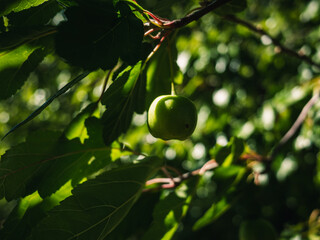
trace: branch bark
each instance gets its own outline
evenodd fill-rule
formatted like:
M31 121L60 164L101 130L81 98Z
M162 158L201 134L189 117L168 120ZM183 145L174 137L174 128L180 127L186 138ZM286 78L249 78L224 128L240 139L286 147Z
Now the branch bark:
M310 58L308 56L301 52L297 52L287 47L280 43L280 41L273 37L268 33L264 30L259 27L253 25L253 24L246 21L242 19L240 19L233 15L228 15L223 18L231 22L241 25L258 34L262 36L264 35L268 37L272 41L273 45L274 45L279 48L280 52L283 52L294 57L304 61L309 64L316 67L320 70L320 64L315 62Z
M320 91L316 90L313 96L307 103L303 108L298 117L294 123L291 127L274 148L271 154L270 159L270 160L274 159L274 158L281 148L284 145L293 137L301 125L302 125L306 118L308 113L311 108L319 99L319 92Z
M210 3L201 8L200 9L195 11L180 19L178 19L165 23L164 24L165 27L174 28L180 28L185 26L191 22L199 19L203 16L216 9L227 3L233 1L231 0L217 0L215 1Z
M146 182L146 186L148 186L159 183L164 183L160 186L160 190L161 189L175 188L185 180L197 175L203 175L206 171L211 170L219 166L217 162L212 159L207 162L199 169L189 172L183 174L177 177L160 178L156 178L149 180ZM155 188L150 188L143 190L146 191L152 190Z

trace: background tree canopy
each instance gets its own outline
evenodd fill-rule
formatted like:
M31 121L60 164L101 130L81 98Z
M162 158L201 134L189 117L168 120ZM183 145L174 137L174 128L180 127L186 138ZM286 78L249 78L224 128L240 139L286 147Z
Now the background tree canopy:
M0 144L0 239L143 239L200 239L246 240L253 239L320 239L320 98L320 1L294 0L220 0L212 1L184 0L33 0L2 0L0 8L0 135L3 139ZM194 134L184 141L156 139L150 134L147 125L147 110L155 97L171 93L173 85L176 94L190 98L197 108L198 122Z

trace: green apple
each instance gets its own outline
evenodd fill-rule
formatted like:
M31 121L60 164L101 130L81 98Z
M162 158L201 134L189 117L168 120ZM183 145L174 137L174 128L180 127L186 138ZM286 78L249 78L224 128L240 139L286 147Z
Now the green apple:
M187 98L182 96L174 95L161 95L154 100L150 106L148 113L148 125L150 133L155 137L165 140L175 139L180 140L184 140L190 136L194 132L197 122L197 111L195 106L193 102Z

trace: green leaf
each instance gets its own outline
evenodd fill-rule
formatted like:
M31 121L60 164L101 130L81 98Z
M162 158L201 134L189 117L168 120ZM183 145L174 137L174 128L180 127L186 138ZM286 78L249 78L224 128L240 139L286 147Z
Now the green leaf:
M57 92L52 96L43 104L32 113L24 120L16 125L7 133L5 135L2 139L2 140L11 133L16 130L20 127L27 123L40 114L53 100L61 95L67 91L73 86L84 78L90 73L88 72L84 72L75 78L70 82L63 87Z
M243 167L234 165L228 166L222 166L216 169L215 170L212 179L216 184L217 188L213 202L210 208L206 211L202 217L197 220L193 227L194 230L198 230L212 223L232 207L238 199L237 190L238 192L237 185L244 177L247 170Z
M111 160L110 155L111 151L110 148L102 147L93 147L85 143L81 144L79 139L74 139L70 141L65 140L65 141L61 140L54 150L54 156L50 160L50 165L43 174L41 182L38 189L39 194L43 197L48 196L58 190L63 185L70 180L73 186L79 183L85 177L87 177L103 168L109 164Z
M87 130L88 136L89 134L89 139L86 140L86 144L89 145L97 147L101 147L105 146L104 142L102 137L103 127L101 120L94 117L91 117L85 120L85 125Z
M31 229L39 222L46 217L46 212L58 205L60 201L71 195L71 190L72 188L70 183L68 183L62 187L54 194L47 198L42 199L37 192L34 193L20 200L16 206L12 211L4 223L3 227L0 231L0 238L3 240L16 240L25 239L31 233Z
M67 8L67 7L78 6L78 4L79 0L77 3L77 0L58 0L56 1L62 5Z
M33 1L27 0L1 0L0 7L0 16L6 15L11 12L17 12L33 7L40 5L49 0L31 0Z
M178 73L179 69L176 62L177 56L177 49L170 47L169 51L165 41L162 45L152 58L150 65L148 66L147 75L147 106L149 106L153 100L157 97L161 95L170 94L171 92L171 86L172 78L175 78ZM171 71L171 63L172 65L172 74Z
M151 192L146 192L142 193L140 197L134 205L128 214L123 220L115 229L115 230L111 232L107 239L110 240L137 239L141 239L143 234L149 226L153 219L152 215L155 205L159 202L160 192L158 191L153 192L149 191Z
M145 84L144 79L140 77L141 69L142 65L141 61L134 66L129 66L119 74L117 78L110 86L107 90L102 99L102 104L104 104L107 109L104 113L102 117L102 122L104 126L103 133L103 137L106 144L108 145L128 129L130 125L134 111L137 110L141 110L141 104L145 102L141 100L141 96L145 88ZM136 101L139 97L141 102Z
M113 5L112 1L91 2L86 1L81 3L78 7L71 7L65 13L68 20L60 25L56 40L57 53L72 64L87 69L94 70L98 68L106 69L110 69L114 67L120 57L129 64L135 64L141 57L141 50L143 35L143 25L142 21L135 17L128 6L124 5L124 3L118 4L120 8L120 16L118 16L117 11Z
M120 30L116 32L116 38L121 40L121 45L126 47L119 48L120 58L129 64L134 65L141 57L141 51L142 43L144 32L143 26L141 21L133 14L130 8L127 4L123 2L119 2L117 5L120 11L121 15L121 20L118 26Z
M192 1L188 0L174 0L176 1L168 0L163 0L161 1L151 1L147 3L148 5L148 10L152 11L151 12L160 16L168 16L172 15L174 7L179 7L184 6L185 11L187 12L194 3Z
M161 160L154 157L150 157L137 164L129 165L107 172L99 176L95 179L89 180L75 188L72 192L72 196L61 202L61 204L49 212L49 216L42 221L33 231L30 239L55 239L69 239L73 238L82 239L104 239L123 219L127 214L140 195L145 183L155 172L162 164Z
M180 222L187 212L198 182L199 178L195 177L180 185L174 192L170 193L158 202L158 203L155 207L153 214L153 222L151 226L142 239L145 240L153 239L154 240L168 240L172 238L178 227Z
M229 166L239 158L244 151L245 150L244 145L244 141L241 139L236 137L232 137L228 144L225 146L216 145L213 149L211 149L210 153L215 160L221 165L225 166Z
M86 134L85 129L86 131L85 125L85 121L94 114L97 110L98 104L95 102L90 104L84 109L75 117L73 119L66 128L64 132L65 132L65 135L69 140L75 138L79 137L81 139L85 137L84 135Z
M13 67L11 66L22 64L27 56L28 52L20 52L23 51L30 51L34 49L42 47L42 48L46 47L50 49L52 44L49 42L38 41L42 38L55 32L55 28L48 26L39 26L41 27L19 28L13 28L9 30L11 31L0 33L0 59L6 60L7 59L12 62L9 66L5 65L3 66ZM23 57L16 62L15 56L20 55ZM20 45L27 44L24 46Z
M33 184L39 185L39 181L35 181L40 171L43 171L43 166L48 164L43 160L51 158L50 152L52 152L61 134L58 132L37 131L28 136L25 142L13 147L9 150L1 157L0 168L0 199L4 197L9 201L16 198L30 194L35 191Z
M10 200L25 196L32 193L37 190L41 197L49 196L70 180L74 186L85 177L87 177L104 167L110 162L110 148L98 146L93 146L87 143L81 144L80 139L74 139L70 141L62 137L60 132L39 131L31 134L25 142L13 147L2 156L0 164L0 198L4 197L8 200Z
M193 230L198 230L210 224L217 219L224 213L228 210L230 209L231 205L229 201L226 198L222 198L221 200L213 204L205 213L201 218L197 220L193 227Z
M245 0L234 0L232 1L227 3L220 7L216 10L214 12L219 15L225 15L238 13L244 11L247 7L247 1Z
M58 12L62 10L62 9L61 5L56 1L51 1L53 0L46 2L36 7L30 8L26 10L16 13L10 13L7 17L9 20L10 24L9 28L16 27L20 27L18 28L24 27L39 26L47 24Z
M50 49L40 45L34 44L36 45L23 45L17 48L12 51L6 52L2 52L0 55L0 86L1 84L0 93L0 100L5 99L11 96L21 87L28 77L30 73L34 70L47 54ZM3 45L1 44L0 49ZM5 34L0 35L6 35Z

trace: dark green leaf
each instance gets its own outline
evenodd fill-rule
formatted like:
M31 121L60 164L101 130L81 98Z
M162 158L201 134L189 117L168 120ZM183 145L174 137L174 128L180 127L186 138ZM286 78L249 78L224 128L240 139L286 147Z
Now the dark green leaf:
M229 2L216 10L214 12L218 14L219 15L225 15L238 13L243 11L247 8L247 4L246 0L234 0L230 2Z
M53 193L70 180L74 186L85 177L87 177L104 167L110 162L110 149L102 146L92 146L89 141L82 144L77 138L70 141L62 137L60 133L42 131L34 133L27 138L26 142L18 145L12 148L3 155L0 164L0 181L1 185L0 192L0 198L4 197L8 200L10 200L25 196L37 190L42 197L48 196Z
M140 77L141 69L141 61L132 67L132 66L127 67L124 71L120 73L115 81L111 85L106 92L103 97L102 102L107 108L102 117L102 122L104 126L103 133L103 137L106 144L109 144L116 139L119 135L127 130L130 125L133 113L137 109L141 111L140 103L137 100L138 96L145 87L143 87L144 83L144 79Z
M230 209L231 205L230 201L229 203L226 198L222 198L222 199L212 205L205 213L201 218L197 220L193 227L193 230L198 230L203 227L206 226L214 221L218 218L224 213L228 210Z
M216 189L214 200L211 206L205 213L202 217L197 220L193 227L194 231L204 227L213 222L232 207L234 203L238 200L238 196L235 194L237 190L236 187L240 180L242 180L247 170L243 167L232 165L226 167L222 166L216 169L215 170L212 179L217 185L217 191Z
M0 53L1 51L0 57L4 62L7 57L11 61L15 61L14 57L20 54L21 49L30 49L42 47L42 45L47 46L44 42L37 42L37 40L42 38L53 33L54 33L55 29L50 26L40 26L42 27L22 28L13 28L9 30L11 31L0 33ZM25 46L21 46L26 43L29 44ZM25 52L22 56L26 56ZM20 61L21 61L25 58L23 58ZM17 64L19 64L18 60ZM20 46L22 47L18 48Z
M225 166L229 166L240 157L244 150L244 142L243 140L236 137L232 137L228 144L225 146L221 146L217 145L211 150L211 154L214 159L221 165Z
M23 45L11 51L6 52L2 52L0 55L0 99L5 99L13 95L23 84L30 74L38 65L48 53L51 50L50 39L44 39L44 41L36 42L32 45ZM5 37L0 40L0 48L6 48L19 43L15 42L17 41L10 42L10 39L14 39L14 36L7 36L11 33L3 33L0 35Z
M49 216L42 221L34 230L30 239L55 239L61 239L59 240L74 238L87 240L88 239L104 239L122 220L126 216L128 212L139 197L146 181L152 176L162 163L159 158L151 157L137 164L125 166L105 173L92 180L90 180L76 187L72 192L72 196L63 201L60 205L49 212Z
M89 73L90 72L85 72L80 75L67 84L56 93L52 96L42 105L32 113L24 120L16 125L7 133L5 135L2 139L3 139L11 133L28 122L30 121L42 112L54 99L58 97L64 93L77 83L87 76Z
M73 7L68 9L65 14L68 20L60 25L56 40L56 45L58 54L74 65L93 70L98 68L109 69L115 66L118 61L119 57L131 64L136 63L141 57L141 47L143 35L143 24L135 15L127 11L128 7L122 2L120 11L122 15L118 17L117 12L111 1L103 2L87 2L81 2L80 7Z
M0 231L0 239L5 240L16 240L25 239L31 233L31 229L46 216L46 212L53 208L54 206L58 205L60 201L71 195L71 184L66 184L54 194L47 198L42 199L37 192L34 193L20 200L19 201L6 220L3 227Z
M9 20L10 24L10 28L13 27L21 27L36 26L40 26L46 24L62 9L61 5L56 2L58 1L52 1L52 0L42 4L39 6L31 8L28 9L17 13L12 13L7 16Z
M85 133L85 120L92 116L95 111L97 110L98 105L96 102L90 104L84 109L75 117L73 119L66 128L64 132L65 132L65 136L69 139L78 138L76 137L82 138Z
M154 99L158 96L171 93L171 84L172 80L177 74L179 69L176 63L177 55L176 49L171 46L169 50L165 41L153 57L147 71L147 106L149 106ZM172 65L172 74L171 71L171 63Z
M122 2L118 2L117 6L120 10L121 16L121 21L117 28L122 29L116 32L116 39L121 40L121 45L126 47L119 48L120 58L129 64L134 65L139 59L140 61L141 53L142 49L141 49L144 32L143 26L141 21L133 14L131 10L126 3Z
M74 139L70 141L60 141L54 150L54 156L50 160L50 166L46 170L43 175L40 185L38 189L39 194L43 197L48 196L56 191L63 185L71 179L73 186L77 184L85 177L87 177L101 169L110 163L110 152L111 152L110 148L102 147L92 147L91 145L87 146L86 143L82 144L80 143L79 139Z
M6 15L11 12L17 12L37 6L49 0L31 0L33 1L27 0L1 0L0 7L0 16Z
M156 204L159 200L160 192L147 192L142 194L123 221L115 229L115 230L110 233L107 238L109 240L113 240L136 239L141 239L143 234L149 226L152 221L152 213Z
M0 168L0 181L1 185L0 190L0 199L4 197L8 200L16 199L16 198L27 195L32 193L35 189L28 190L31 188L35 188L39 183L37 179L40 170L43 170L48 163L45 159L50 159L53 150L61 134L58 132L52 132L41 131L33 133L27 137L26 142L18 145L9 150L1 157Z
M178 227L180 222L187 212L194 193L198 182L198 178L196 177L189 180L180 186L173 192L168 195L158 202L154 209L153 216L153 222L150 228L146 233L142 239L145 240L154 239L152 240L171 239Z
M104 144L104 142L102 137L103 127L101 120L94 117L92 117L87 119L86 118L85 125L87 129L87 132L89 136L89 139L86 140L86 144L98 147L106 146Z
M146 6L144 4L144 8L145 7L152 12L160 16L169 16L171 15L173 11L171 10L176 6L180 6L178 7L184 6L186 11L188 11L192 5L192 1L188 0L174 0L176 1L168 0L164 0L160 1L147 1Z
M0 19L0 33L7 31L6 30L5 22L3 17L1 18Z
M62 6L67 7L78 6L78 2L80 1L74 0L58 0L56 1L62 5Z

